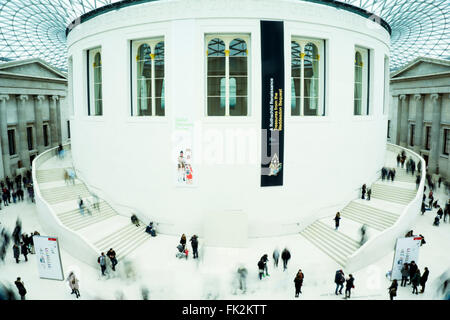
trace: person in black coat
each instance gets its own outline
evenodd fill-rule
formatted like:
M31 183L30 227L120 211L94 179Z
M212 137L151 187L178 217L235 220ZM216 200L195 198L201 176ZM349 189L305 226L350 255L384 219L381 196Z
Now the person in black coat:
M112 270L115 271L115 266L116 266L118 262L116 257L116 253L111 247L109 251L108 251L106 255L109 257L112 265Z
M336 287L335 294L338 295L338 290L340 295L342 292L343 286L345 282L345 276L343 270L337 270L335 275L335 279Z
M420 293L424 293L425 287L425 285L428 279L429 271L427 267L425 267L424 270L425 270L422 275L420 280L420 284L422 288L421 289Z
M409 265L409 278L410 280L408 284L409 286L411 283L411 281L414 276L415 275L418 268L418 267L415 263L415 261L411 261L411 263Z
M24 286L24 282L23 281L22 282L20 277L19 276L15 282L15 284L18 289L19 295L21 296L21 300L25 300L25 296L27 292Z
M265 275L268 276L269 276L268 272L268 268L267 263L269 261L268 259L268 255L266 254L264 254L261 258L260 260L264 262L264 267Z
M263 261L261 260L260 259L258 263L257 266L258 264L259 274L259 278L261 281L264 274L264 268L265 266Z
M304 275L300 269L297 274L294 280L295 286L295 297L298 297L301 292L301 288L303 283Z
M20 251L20 250L19 246L15 243L13 246L13 249L14 257L16 261L16 263L19 263Z
M185 234L182 234L180 241L180 243L182 246L183 247L183 251L184 251L186 243L186 238Z
M426 203L422 202L421 208L422 216L426 210L425 205L425 204Z
M287 268L287 265L289 260L291 257L291 255L288 249L286 247L282 252L281 257L283 261L283 270L284 272Z
M21 252L24 256L25 257L25 261L28 261L27 257L28 251L28 249L25 243L21 242Z
M390 300L393 300L393 297L395 297L397 292L398 284L396 279L394 279L391 285L388 289L389 290Z
M366 184L363 184L362 189L362 199L365 199L366 189Z
M335 230L338 230L339 226L339 222L341 218L340 215L340 214L338 211L337 213L334 219L333 219L335 222Z
M195 235L193 235L190 240L193 251L193 259L198 258L198 237Z
M351 293L351 289L354 288L354 279L352 275L351 273L346 281L346 287L345 294L345 298L350 298Z

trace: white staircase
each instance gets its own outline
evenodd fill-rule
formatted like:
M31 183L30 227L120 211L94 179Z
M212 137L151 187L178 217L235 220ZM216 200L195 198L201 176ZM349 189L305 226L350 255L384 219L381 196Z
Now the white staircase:
M386 211L369 205L363 204L355 201L351 201L345 208L340 211L341 217L353 220L362 224L364 224L377 230L382 231L387 228L391 226L396 222L398 218L398 214Z
M397 170L394 178L394 181L407 182L411 183L415 183L417 174L420 173L416 170L413 176L411 173L412 172L406 173L406 169L398 168L397 167L393 169Z
M413 189L409 189L396 186L391 186L385 183L379 183L377 182L372 185L372 197L388 201L406 205L416 196L417 190Z
M322 222L318 220L310 225L299 233L319 248L332 259L342 266L345 266L348 257L356 251L360 246L358 242L339 231L334 230Z
M48 163L43 163L47 166L45 170L36 169L36 179L40 187L40 193L45 200L53 209L59 219L64 226L76 232L78 232L100 252L106 252L112 247L116 252L118 260L123 258L131 253L135 249L141 245L151 237L145 230L145 226L141 221L141 226L137 227L128 219L119 216L117 212L105 201L99 199L99 210L93 207L92 195L82 181L76 178L76 184L64 184L64 172L67 167L49 168L52 160L50 159ZM95 234L92 230L99 230L100 233L112 226L114 226L115 231L98 240L99 234ZM79 197L83 198L85 206L83 215L79 212L78 201Z

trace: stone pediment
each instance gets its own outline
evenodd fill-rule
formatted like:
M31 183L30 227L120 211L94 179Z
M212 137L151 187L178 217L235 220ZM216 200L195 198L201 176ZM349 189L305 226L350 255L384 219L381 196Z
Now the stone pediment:
M435 59L419 57L403 68L395 72L391 75L391 79L401 78L408 77L418 77L422 76L435 74L440 73L450 72L450 61L448 60Z
M5 63L0 63L0 72L5 72L19 75L37 77L47 78L62 79L67 80L66 76L43 61L39 59L29 59L31 60L16 61Z

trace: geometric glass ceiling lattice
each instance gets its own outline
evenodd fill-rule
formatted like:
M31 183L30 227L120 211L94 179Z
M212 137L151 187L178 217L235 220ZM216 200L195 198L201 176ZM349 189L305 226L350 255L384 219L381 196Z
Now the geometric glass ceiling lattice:
M113 3L120 0L0 0L0 60L13 60L37 57L62 70L67 70L66 39L65 32L68 25L78 17L95 9ZM391 39L391 70L397 69L419 56L449 59L450 40L449 21L450 0L340 0L344 2L362 8L383 18L390 26L392 30Z

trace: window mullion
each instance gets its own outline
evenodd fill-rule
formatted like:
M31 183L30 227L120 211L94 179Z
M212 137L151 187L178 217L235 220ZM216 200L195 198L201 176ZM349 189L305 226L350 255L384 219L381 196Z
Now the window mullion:
M225 72L226 77L225 80L226 80L225 85L225 91L226 95L225 102L225 108L226 108L225 112L225 116L229 116L230 115L229 104L230 99L229 86L229 43L226 44L225 57L226 61Z
M150 54L151 58L151 84L152 82L151 89L151 103L152 111L151 115L154 116L156 115L156 110L155 91L156 93L155 86L155 47L152 46L151 48L151 52L153 53Z
M305 53L303 52L300 53L301 60L301 64L300 81L300 116L304 116L304 59Z

